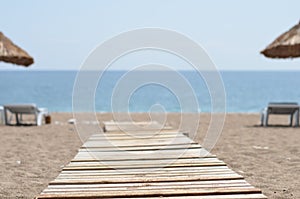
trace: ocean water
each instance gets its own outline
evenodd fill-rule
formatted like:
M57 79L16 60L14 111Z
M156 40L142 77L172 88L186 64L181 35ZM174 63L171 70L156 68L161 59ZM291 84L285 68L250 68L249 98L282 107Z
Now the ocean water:
M101 79L97 82L96 89L92 90L94 97L93 105L97 112L125 111L134 112L146 112L150 111L159 112L202 112L223 111L222 108L213 109L212 104L213 100L210 94L216 90L209 90L205 80L202 76L195 72L181 70L179 74L186 82L172 78L171 72L155 71L140 71L129 75L124 71L110 71L104 73ZM224 85L226 100L216 99L216 101L221 100L225 104L226 112L244 112L242 113L258 112L270 102L296 102L300 103L300 71L223 71L220 72ZM46 107L52 112L72 112L73 92L77 71L0 71L0 105L16 103L34 103L41 107ZM143 83L152 78L160 80L165 79L166 81L162 83ZM193 98L198 102L197 107L193 103ZM127 84L133 86L133 90L128 89ZM187 88L179 85L186 85L190 86ZM79 96L84 98L84 94ZM88 111L84 109L80 111Z

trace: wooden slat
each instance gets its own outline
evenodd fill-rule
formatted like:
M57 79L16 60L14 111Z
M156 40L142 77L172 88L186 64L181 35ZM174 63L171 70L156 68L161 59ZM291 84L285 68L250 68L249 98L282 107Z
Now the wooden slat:
M160 198L181 199L185 198L190 199L201 198L205 199L220 198L226 198L230 199L243 198L253 199L258 198L266 198L259 189L255 188L245 181L244 178L227 167L225 163L209 153L198 144L178 131L170 130L168 126L162 130L156 131L160 125L154 122L149 126L148 122L127 123L105 122L107 133L101 133L93 135L89 138L79 150L78 153L70 163L64 167L62 171L56 179L49 183L49 186L36 198ZM208 154L202 158L199 154ZM120 128L127 130L120 132ZM149 129L141 129L145 127Z
M155 141L155 139L165 139L170 140L173 138L186 138L185 136L181 134L161 135L146 135L142 134L144 135L135 136L125 135L116 135L102 136L92 137L88 140L93 141L126 141L130 140L135 141L146 140L144 141L151 140Z
M211 174L213 175L192 175L170 176L147 177L142 176L140 177L130 177L126 178L122 176L122 178L118 177L110 177L112 176L105 178L92 178L70 179L56 179L48 184L51 184L49 185L60 184L89 184L110 183L121 183L148 182L164 182L185 181L202 181L207 180L205 181L212 180L227 180L242 179L244 178L240 175L236 174L229 174L215 175Z
M152 160L128 160L128 159L120 161L113 161L115 160L109 161L109 160L94 162L71 162L66 166L78 166L82 165L89 166L97 166L95 167L101 166L106 164L119 165L149 165L166 164L164 163L173 164L186 164L191 165L195 164L208 163L218 163L223 162L216 158L193 158L189 159L180 159L168 160L164 159Z
M215 181L194 181L166 182L159 182L139 183L131 183L103 184L93 184L85 185L87 184L58 185L54 185L48 188L49 189L63 189L68 188L72 189L88 187L86 188L114 188L119 187L126 188L137 187L135 188L144 187L152 187L163 188L166 186L191 186L195 185L204 186L209 186L230 185L232 184L237 185L250 185L250 184L243 180L217 180Z
M262 194L250 193L245 194L241 193L243 194L234 194L228 195L230 194L222 195L224 194L212 195L194 195L172 196L164 196L163 198L166 199L266 199L267 197ZM62 197L63 196L57 195L56 196L43 194L36 198L41 198L47 199L45 198L52 199L65 198L84 199L88 199L105 198L103 197L96 196L90 195L70 195ZM112 197L115 199L132 199L133 197L122 197ZM151 197L139 197L140 198L154 199L161 198L160 196L155 197L149 196ZM135 197L133 198L138 198L136 197Z
M152 131L165 129L164 130L172 129L172 127L168 126L163 126L160 124L156 122L133 122L135 123L129 122L124 122L120 123L114 122L104 122L104 130L105 132L122 131Z
M101 147L103 146L97 147L81 147L79 150L79 152L85 152L83 151L93 152L106 150L107 151L114 151L118 150L131 151L145 151L158 150L162 150L185 149L201 149L202 147L195 143L191 143L193 144L182 144L174 145L148 146L132 146L118 147L116 150L116 147Z
M60 185L62 187L52 187L51 189L47 189L44 193L63 192L80 192L78 191L84 192L95 191L99 192L116 191L123 191L121 190L127 191L129 187L131 190L136 189L134 190L144 191L148 191L150 192L154 190L181 189L185 189L196 188L200 189L201 188L210 188L213 186L218 189L223 188L232 188L239 189L250 188L248 189L254 188L254 187L246 183L227 183L229 182L222 184L209 184L205 185L197 184L189 184L175 185L171 185L167 184L163 186L153 186L146 184L148 185L142 186L130 186L126 184L128 186L124 187L118 187L120 186L112 187L102 186L88 187L84 186L84 185L80 187L63 187Z
M192 175L223 175L236 174L232 171L228 171L224 170L225 171L207 171L200 173L199 171L181 172L157 173L159 172L143 174L127 173L116 173L118 174L110 173L97 173L89 174L91 173L86 174L86 173L81 174L75 173L67 173L69 174L64 173L58 174L60 175L56 178L59 179L67 179L86 178L91 178L108 177L106 176L112 177L116 176L118 177L122 176L123 177L136 177L134 176L147 177L166 176L173 176Z
M147 136L152 135L166 135L166 136L170 135L174 135L183 134L177 130L171 129L161 129L163 130L155 131L146 131L148 130L142 131L122 131L104 132L100 132L91 136L91 137L104 136L138 136L143 135Z
M173 167L175 168L169 167L170 168L165 167L161 168L156 168L158 169L154 170L150 168L142 168L132 169L128 170L128 169L123 170L121 169L108 171L106 170L92 170L88 171L84 170L68 171L64 171L64 170L60 173L75 173L73 174L79 173L90 174L97 173L101 173L110 174L108 173L117 174L122 174L133 173L137 174L152 173L166 173L181 172L185 171L187 172L192 171L202 173L200 172L211 171L217 171L230 170L231 172L231 169L226 166L208 166L198 167L194 166L196 167L189 167L179 168Z
M245 194L223 195L222 194L218 195L214 195L190 196L180 196L162 197L165 199L266 199L267 197L262 194L258 194L249 193ZM154 199L154 198L155 197L147 197L147 199ZM157 198L156 196L155 199L158 199ZM117 199L116 197L115 199ZM123 199L125 199L124 197Z
M92 191L84 192L80 191L64 192L42 193L41 196L52 197L72 197L70 198L78 197L82 197L89 198L94 197L101 196L101 198L107 198L124 196L127 197L137 197L158 196L156 197L166 196L187 195L206 195L211 194L209 195L218 194L238 194L245 193L243 194L252 193L256 193L254 194L260 193L260 190L255 188L249 187L227 187L223 188L200 188L202 189L197 188L193 188L185 189L187 188L166 189L165 191L161 190L135 190L137 189L130 190L125 190L115 191L117 190L109 191Z

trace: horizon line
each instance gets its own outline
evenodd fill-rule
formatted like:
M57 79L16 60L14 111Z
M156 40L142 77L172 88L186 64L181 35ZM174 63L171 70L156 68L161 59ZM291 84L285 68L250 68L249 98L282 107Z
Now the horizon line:
M255 72L265 72L263 71L269 72L267 71L278 72L287 71L294 72L292 71L300 72L300 66L299 69L220 69L216 71L224 72L222 71L235 72L247 72L251 71ZM62 71L69 72L67 71L78 72L82 70L74 69L33 69L29 68L3 69L0 68L0 71L3 72L7 71L8 73L9 71L16 72L31 72L33 71L38 72L40 71L41 72L46 71L44 72L51 71ZM134 70L137 72L153 72L157 71L161 72L180 71L185 71L189 72L196 71L198 70L184 69L176 69L172 70ZM133 71L129 69L108 69L110 70L105 70L108 71ZM215 70L200 70L203 71L213 72ZM85 70L88 71L99 71L97 70Z

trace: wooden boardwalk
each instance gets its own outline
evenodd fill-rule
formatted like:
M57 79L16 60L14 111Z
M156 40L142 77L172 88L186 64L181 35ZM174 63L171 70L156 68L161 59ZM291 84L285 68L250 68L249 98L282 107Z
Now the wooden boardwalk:
M161 131L157 131L158 124L153 124L149 126L147 123L122 123L106 122L105 127L106 133L93 135L86 141L72 161L64 167L62 171L56 179L50 182L48 186L37 198L155 198L186 199L239 198L245 198L249 199L260 198L266 198L261 191L247 183L242 176L229 169L224 162L210 154L201 158L199 154L205 152L205 149L178 131L167 128ZM125 129L126 133L120 131Z

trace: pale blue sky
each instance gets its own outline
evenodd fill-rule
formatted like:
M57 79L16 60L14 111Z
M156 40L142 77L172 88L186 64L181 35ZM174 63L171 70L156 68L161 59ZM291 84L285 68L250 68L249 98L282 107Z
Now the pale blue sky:
M300 70L300 58L291 60L279 60L267 59L258 53L279 35L290 28L298 22L300 18L299 10L300 4L299 0L278 1L274 0L250 0L246 1L236 0L196 0L192 1L160 0L109 0L105 1L97 0L84 0L80 1L70 0L28 0L24 1L18 0L0 0L1 6L0 19L0 30L17 44L27 50L35 59L35 63L28 70L67 69L79 69L81 64L93 49L104 41L122 32L143 27L156 27L174 30L184 34L196 41L205 49L218 68L222 70ZM22 67L12 67L8 64L1 62L0 69L15 69L22 70Z

